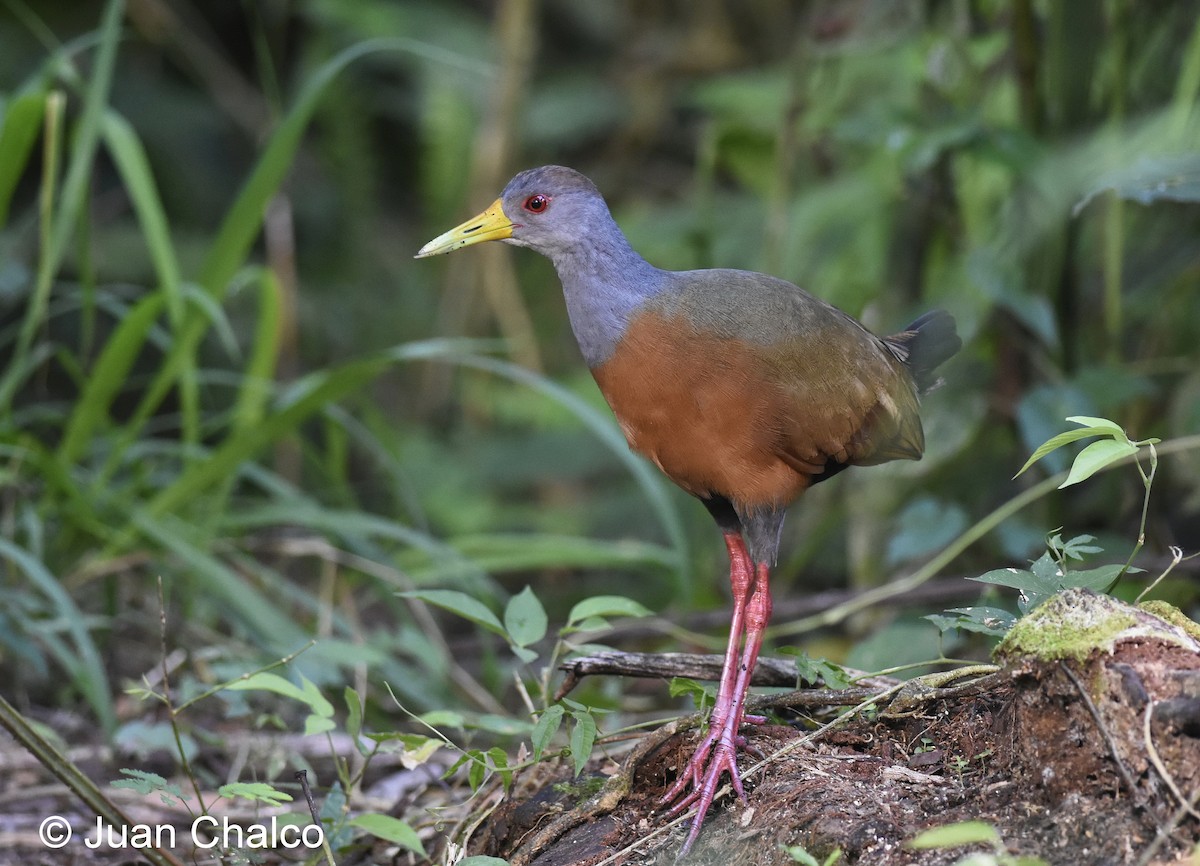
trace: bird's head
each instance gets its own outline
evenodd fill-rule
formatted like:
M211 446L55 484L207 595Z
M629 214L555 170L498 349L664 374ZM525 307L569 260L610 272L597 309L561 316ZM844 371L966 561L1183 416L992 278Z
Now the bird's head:
M430 241L417 252L417 258L447 253L473 244L494 240L527 247L553 258L560 252L578 246L582 238L611 224L607 207L597 188L587 177L572 169L560 166L544 166L519 173L507 185L499 198L482 213Z

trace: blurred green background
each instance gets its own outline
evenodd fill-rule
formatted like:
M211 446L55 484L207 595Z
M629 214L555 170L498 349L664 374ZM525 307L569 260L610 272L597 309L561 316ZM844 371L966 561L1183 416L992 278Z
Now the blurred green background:
M297 663L320 685L387 682L412 710L456 705L486 713L516 707L504 642L395 594L441 586L469 591L492 606L531 584L557 622L581 597L625 594L664 614L621 646L723 647L725 553L705 511L628 453L575 349L551 265L533 254L492 245L443 259L413 261L420 244L488 204L516 170L554 161L592 176L636 249L660 267L745 266L800 283L885 333L935 305L954 312L966 345L924 407L929 450L923 462L850 472L813 490L791 511L777 580L776 624L806 612L804 594L826 589L836 601L914 570L973 524L1070 457L1011 481L1029 452L1077 414L1113 417L1135 438L1200 434L1200 23L1191 0L838 2L700 0L673 2L323 0L5 2L0 13L0 605L0 684L24 706L80 706L110 731L139 712L116 700L123 685L158 665L160 578L184 691L319 640ZM936 655L938 632L918 615L980 597L961 577L1037 558L1049 531L1095 534L1113 562L1125 560L1137 534L1143 486L1129 467L1034 502L967 549L914 608L899 605L786 639L865 668ZM1197 452L1163 457L1139 564L1156 576L1173 546L1200 547ZM1196 614L1196 565L1185 561L1160 590Z

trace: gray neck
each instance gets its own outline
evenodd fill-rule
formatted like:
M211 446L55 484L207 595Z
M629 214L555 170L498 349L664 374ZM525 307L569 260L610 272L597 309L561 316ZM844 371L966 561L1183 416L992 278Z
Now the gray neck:
M649 264L631 248L613 222L612 232L603 232L595 239L581 239L569 248L554 250L550 255L560 279L572 328L587 365L593 370L609 358L638 307L665 287L667 274Z

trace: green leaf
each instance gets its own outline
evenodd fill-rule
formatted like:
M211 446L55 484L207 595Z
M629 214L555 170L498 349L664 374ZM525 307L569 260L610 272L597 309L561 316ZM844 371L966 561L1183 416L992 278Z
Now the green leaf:
M1066 431L1055 436L1048 440L1036 449L1019 471L1012 477L1017 478L1038 461L1059 448L1084 438L1100 435L1111 435L1111 429L1105 426L1091 426L1079 429Z
M783 647L777 651L781 654L794 656L797 672L798 682L815 685L822 682L827 688L839 690L847 688L852 684L843 668L823 658L810 657L806 651L792 647Z
M542 639L546 634L548 622L544 607L528 585L523 590L509 600L504 613L504 626L511 641L518 647L526 647Z
M292 801L292 796L276 789L267 783L255 782L240 782L223 785L218 790L219 795L227 799L233 799L238 798L273 806Z
M121 389L127 385L129 372L145 345L149 333L164 308L165 295L156 293L139 300L121 319L94 364L80 396L75 402L58 449L57 458L63 462L72 463L79 459L90 442L95 430L107 421L109 408Z
M513 773L509 766L507 753L501 747L492 747L487 754L491 760L497 774L500 775L503 786L506 792L511 785Z
M533 760L538 761L560 727L565 713L563 706L553 705L542 713L534 727L531 737L531 742L533 749Z
M577 722L572 730L570 738L570 747L574 765L575 777L579 776L590 757L592 748L596 737L597 729L595 721L591 714L587 712L578 711L571 714Z
M784 851L794 862L802 864L802 866L821 866L820 862L810 853L800 845L794 846L785 846Z
M336 724L334 720L330 718L315 714L309 714L305 720L304 735L309 736L324 733L336 728Z
M1086 556L1102 552L1104 548L1090 543L1096 540L1094 536L1087 534L1083 534L1072 538L1064 542L1060 542L1060 550L1065 557L1080 561Z
M468 768L468 783L473 793L477 791L482 784L486 777L487 770L487 766L484 754L481 750L470 750L467 754L470 760Z
M168 222L145 150L133 127L121 115L107 108L102 119L101 130L107 149L120 173L124 188L131 200L138 219L142 235L154 266L159 289L165 300L172 324L177 327L182 324L184 310L179 263L170 236Z
M39 91L22 94L10 100L4 107L3 121L0 127L0 228L6 223L9 206L13 192L25 168L34 144L41 130L46 101L46 93Z
M84 695L104 730L111 731L116 727L116 716L112 701L107 669L93 640L85 618L66 589L63 582L49 571L43 562L6 538L0 536L0 560L9 560L41 592L53 602L58 618L56 629L70 633L74 646L73 651L62 660L74 686Z
M1132 200L1145 205L1161 200L1184 202L1200 202L1200 153L1191 152L1171 154L1140 155L1133 162L1103 174L1073 207L1072 216L1076 215L1101 193L1109 191L1124 199Z
M1067 572L1062 579L1062 587L1081 587L1104 593L1109 591L1115 581L1123 572L1130 573L1140 573L1142 569L1134 567L1127 567L1123 564L1109 564L1092 569L1076 571L1072 570Z
M477 599L465 593L453 590L432 589L430 590L416 590L399 593L401 597L418 599L447 610L499 635L507 637L506 629L493 612Z
M638 602L623 596L605 595L587 598L574 605L568 615L566 623L568 628L581 623L593 617L621 616L638 618L652 615L653 612Z
M1009 611L991 606L972 606L960 608L952 608L948 612L960 614L958 627L970 631L998 636L1006 634L1016 622L1017 617Z
M1094 416L1076 415L1074 416L1068 416L1065 420L1078 425L1095 429L1100 429L1107 430L1116 438L1128 441L1126 432L1117 424L1109 419Z
M361 754L366 755L369 751L365 744L361 742L362 726L363 702L357 691L349 686L345 686L343 693L343 699L348 711L346 726L346 731L354 741Z
M351 819L349 824L375 836L413 851L422 857L428 856L415 830L407 823L391 816L378 813L367 813Z
M329 719L333 713L333 707L324 697L313 683L301 675L302 685L297 686L285 678L270 672L258 672L226 684L225 688L232 691L263 690L294 699L307 705L315 716Z
M116 788L120 788L133 790L142 795L146 795L164 790L171 786L163 776L152 772L134 769L120 768L119 772L128 778L111 781L110 786Z
M966 821L931 829L921 833L906 843L906 847L921 850L949 848L972 844L999 844L1002 838L992 825L981 821Z
M1075 459L1066 480L1059 485L1059 489L1081 482L1115 461L1136 453L1138 448L1127 440L1113 440L1109 439L1092 443L1083 449Z
M457 862L456 866L509 866L509 862L503 859L484 855L473 855L462 859Z
M681 677L673 677L669 683L668 689L670 697L690 696L698 710L703 710L706 706L711 706L715 699L715 690L689 678Z

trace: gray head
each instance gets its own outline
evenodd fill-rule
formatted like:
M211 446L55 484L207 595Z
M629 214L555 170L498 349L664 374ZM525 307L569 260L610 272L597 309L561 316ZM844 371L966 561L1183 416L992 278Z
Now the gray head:
M551 259L560 277L573 329L589 366L595 366L608 357L638 305L665 286L666 275L650 266L634 252L612 218L605 201L595 185L578 171L560 166L544 166L519 173L510 181L498 199L486 211L428 242L416 257L434 256L493 239L532 249Z
M552 165L523 171L510 181L498 199L487 210L426 244L417 255L423 257L448 252L483 241L495 240L530 248L558 262L584 247L610 247L623 248L627 246L595 184L584 175L570 168Z

